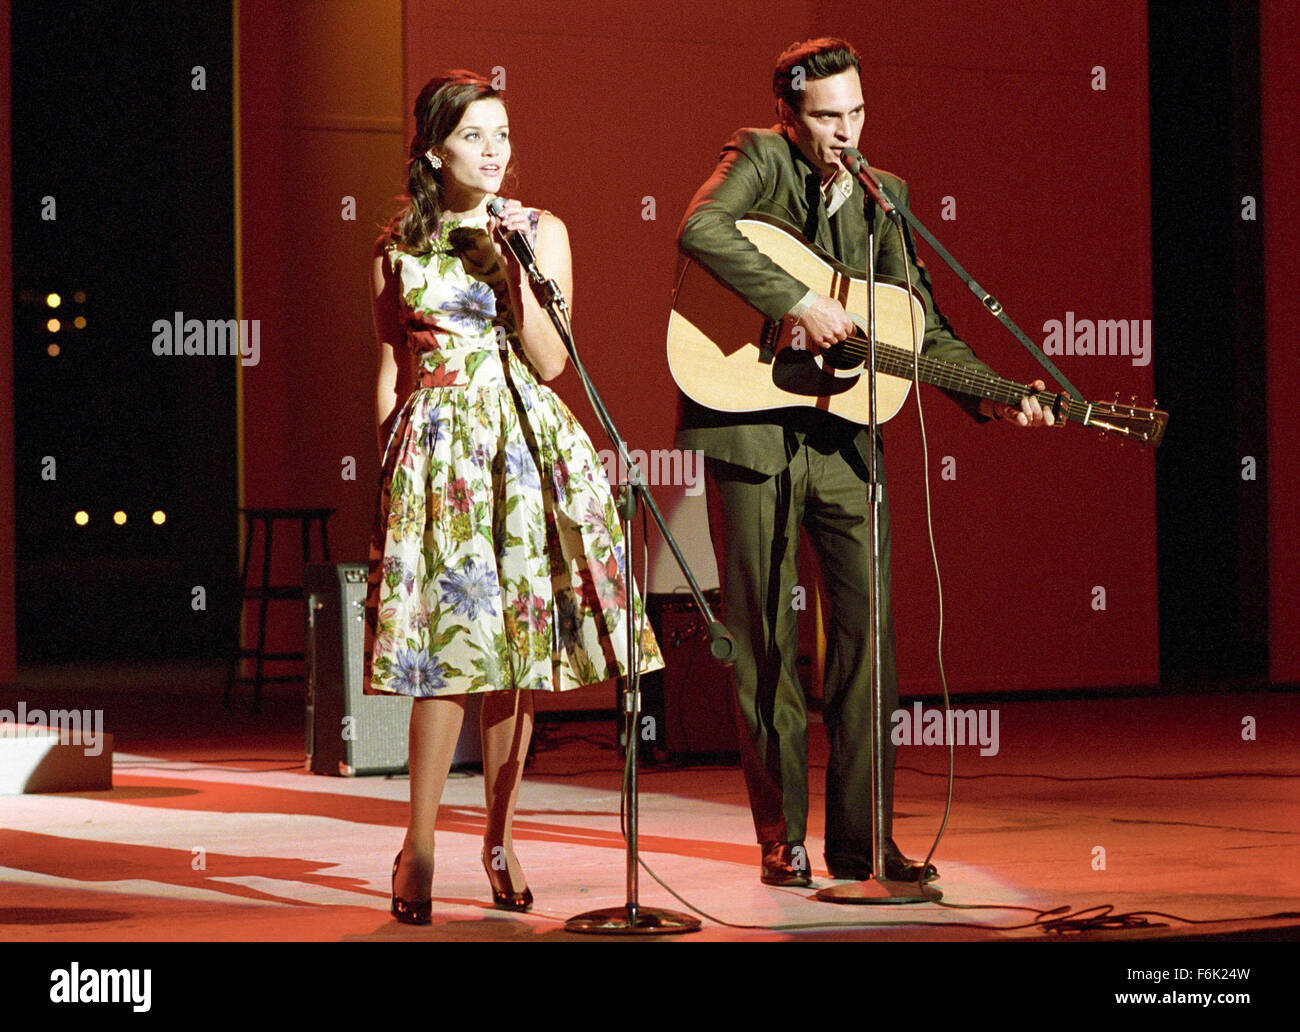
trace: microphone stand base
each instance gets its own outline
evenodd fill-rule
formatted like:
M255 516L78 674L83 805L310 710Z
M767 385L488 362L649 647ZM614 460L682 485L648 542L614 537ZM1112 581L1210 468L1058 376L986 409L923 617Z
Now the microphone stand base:
M931 887L924 894L915 883L877 879L872 878L864 881L829 886L818 891L815 895L818 900L831 903L861 905L884 905L934 902L943 898L941 890Z
M565 931L586 934L635 935L680 934L700 930L701 923L699 919L680 913L668 910L631 904L590 911L570 918L565 923Z

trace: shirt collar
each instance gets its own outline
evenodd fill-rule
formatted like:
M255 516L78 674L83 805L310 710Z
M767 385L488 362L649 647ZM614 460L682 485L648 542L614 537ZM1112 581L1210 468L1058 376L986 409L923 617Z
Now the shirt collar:
M852 196L854 182L853 178L846 168L841 167L831 179L820 184L820 190L828 219ZM773 127L784 136L791 149L793 160L807 170L807 175L820 175L804 155L784 125L779 124Z
M837 210L849 199L853 191L853 178L846 168L840 168L829 182L822 184L822 195L826 205L828 218L834 215Z

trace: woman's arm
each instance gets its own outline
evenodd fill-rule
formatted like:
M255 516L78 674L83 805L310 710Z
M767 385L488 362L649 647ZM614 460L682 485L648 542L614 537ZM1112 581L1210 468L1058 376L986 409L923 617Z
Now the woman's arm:
M391 266L382 237L373 251L371 283L373 321L379 349L375 399L378 444L381 460L398 411L412 389L411 364L405 329L400 313L399 280Z
M564 370L567 359L567 349L531 288L531 281L526 282L521 268L508 250L497 244L507 271L512 303L517 319L518 331L525 353L543 381L553 380ZM539 220L534 248L538 267L544 275L554 280L567 300L572 315L573 307L572 260L567 230L562 220L544 211ZM517 229L528 233L528 215L516 202L512 201L500 221L502 233Z

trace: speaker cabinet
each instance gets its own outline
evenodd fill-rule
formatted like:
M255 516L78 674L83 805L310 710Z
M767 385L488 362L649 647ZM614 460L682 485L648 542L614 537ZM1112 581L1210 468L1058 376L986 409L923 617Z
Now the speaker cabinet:
M647 611L665 659L665 669L641 677L646 712L658 718L663 736L655 743L657 751L672 757L708 757L716 761L734 763L739 761L735 703L725 667L712 657L706 627L689 593L651 593L646 596ZM704 592L713 609L720 607L720 592L716 589Z
M345 562L307 565L303 574L306 598L308 686L306 720L307 768L315 773L348 776L406 773L408 769L408 728L413 698L363 694L364 640L364 610L368 570L367 563ZM470 694L453 765L482 764L479 737L480 696Z

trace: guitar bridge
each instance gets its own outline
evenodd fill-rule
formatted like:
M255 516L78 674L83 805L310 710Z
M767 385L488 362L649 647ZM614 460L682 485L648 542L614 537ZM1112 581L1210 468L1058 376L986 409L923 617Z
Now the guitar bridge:
M760 341L760 349L759 362L765 364L773 364L776 347L776 343L780 332L780 320L765 319Z

